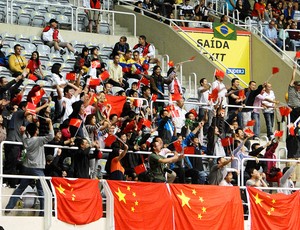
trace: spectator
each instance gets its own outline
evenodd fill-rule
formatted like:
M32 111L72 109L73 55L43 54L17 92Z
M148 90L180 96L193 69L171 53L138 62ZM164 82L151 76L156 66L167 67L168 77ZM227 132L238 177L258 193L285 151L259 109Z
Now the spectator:
M300 32L298 31L288 31L290 42L291 47L290 50L295 51L297 50L297 46L300 46ZM297 30L297 24L296 22L292 22L291 27L290 29L295 30Z
M273 5L273 18L274 18L278 21L279 18L282 14L284 19L285 17L285 15L283 13L283 2L281 1L279 1L276 6L275 8Z
M141 79L143 75L147 75L148 74L149 64L148 60L143 57L141 57L138 51L134 51L133 54L133 60L134 62L131 67L131 74L133 75L132 78L139 79ZM137 75L139 76L136 76Z
M88 27L90 33L92 33L93 31L93 22L96 26L96 31L94 32L98 33L100 32L100 14L101 4L100 0L84 0L83 3L83 7L87 9L97 9L95 10L85 10L85 11L87 14L89 22ZM96 11L97 10L99 11Z
M66 46L69 51L69 52L73 52L76 55L78 55L78 52L76 51L75 50L70 43L66 42L64 42L62 37L58 29L58 22L56 19L52 19L49 21L49 25L45 27L42 33L42 39L45 43L47 45L50 47L54 47L55 50L60 52L61 55L65 54L66 52L64 49Z
M6 77L0 77L0 100L6 99L5 100L9 101L14 98L10 97L12 96L13 91L19 88L23 82L24 77L22 76L24 75L19 75L14 79L9 82L8 82Z
M265 17L265 0L257 0L259 1L254 3L254 7L252 13L252 17L258 21L263 23L264 22L266 18Z
M288 87L288 104L292 109L291 113L290 114L290 121L293 122L300 116L300 99L299 101L300 95L300 81L295 81L296 71L297 70L296 65L294 65L293 70L292 77L290 83Z
M287 8L284 9L284 12L285 18L291 17L289 18L294 19L295 11L293 8L293 2L288 2L288 4Z
M91 65L91 60L89 54L89 49L87 47L83 47L82 52L76 59L76 61L74 67L75 72L78 73L82 70L83 70L83 73L86 74L88 72L89 68Z
M29 70L26 68L27 64L27 61L25 57L21 55L21 52L22 48L20 44L16 44L14 47L14 54L12 54L10 55L8 60L9 64L9 68L13 74L13 77L16 77L22 74L24 77L28 74Z
M260 109L254 108L252 114L251 118L256 121L255 122L253 129L254 135L255 133L254 138L257 137L259 137L260 131ZM261 92L261 93L256 96L254 101L253 106L258 107L262 107L262 103L265 99L264 92L265 94L265 88L263 88Z
M165 173L166 173L165 166L166 163L174 163L182 159L183 159L184 155L178 155L178 153L176 152L174 152L174 156L169 158L166 158L158 154L161 152L162 147L160 143L156 141L153 141L150 146L152 152L149 158L150 171L153 175L153 182L166 182Z
M36 51L34 51L31 56L30 60L29 60L27 65L27 69L29 69L29 73L33 74L40 80L46 79L44 77L42 68L41 63L39 59L39 53Z
M122 87L125 89L127 89L129 85L128 84L123 78L122 68L119 64L120 58L118 54L116 54L113 59L113 63L110 65L109 72L109 77L108 81L111 85L115 86Z
M283 170L283 175L280 179L280 187L284 189L278 189L278 193L283 193L287 195L293 194L291 193L294 191L290 190L286 190L283 188L294 188L295 185L294 184L292 180L292 176L296 168L296 165L299 164L299 163L295 164L294 164L289 167L285 167Z
M147 42L146 37L145 35L140 35L139 37L138 44L137 44L133 47L133 51L135 51L135 50L139 52L140 56L145 58L148 62L152 63L156 63L159 65L160 63L158 59L156 58L155 57L155 49L154 45Z
M124 149L118 148L113 148L112 152L110 153L108 158L107 163L109 166L105 169L109 170L109 179L114 180L125 180L125 178L124 176L125 170L121 163L121 161L124 157L126 154L128 150L128 145L124 144Z
M127 37L125 36L121 36L119 42L116 43L113 50L112 55L111 53L111 58L114 58L115 55L119 55L120 57L125 55L126 51L130 50L129 44L127 42Z
M208 178L208 184L213 185L219 185L221 182L225 177L227 173L226 168L225 166L232 162L234 158L233 154L230 159L227 160L223 157L221 157L217 158L217 164L213 165L211 168Z
M193 6L190 5L190 0L184 0L184 2L181 6L179 13L179 19L182 20L193 20L193 19L195 15L194 9ZM181 26L185 27L188 26L187 22L182 21L181 24Z
M47 120L49 127L49 134L46 136L38 137L38 127L35 123L31 123L26 126L26 136L23 137L22 141L27 151L26 152L25 159L23 164L24 174L26 175L41 176L45 176L44 171L46 163L44 149L43 145L47 143L53 139L54 135L52 123L51 119L47 118ZM30 183L32 181L29 179L21 179L20 184L17 189L13 193L13 195L6 206L6 209L13 209L18 201L19 197L24 191ZM36 184L40 202L40 208L41 210L39 214L41 216L43 216L44 202L44 197L43 199L44 194L40 180L38 180ZM9 214L11 210L6 210L4 214ZM21 134L24 135L25 129L21 129Z
M264 116L267 129L267 135L270 141L273 137L273 131L274 115L274 111L275 105L279 103L280 102L275 100L275 95L272 89L272 85L269 83L267 83L265 88L265 92L263 93L264 101L262 102L262 106L266 108L263 110L263 114Z
M265 177L264 173L259 173L256 169L252 168L249 172L250 172L251 178L246 182L246 186L257 187L268 187L267 183L265 181Z
M249 9L244 5L243 0L238 0L236 3L236 7L235 5L236 10L238 10L239 19L240 21L244 21L247 16L249 16Z
M268 43L273 46L274 46L274 44L278 47L281 49L282 49L282 45L283 45L282 41L278 38L277 31L275 27L275 20L274 22L273 20L269 22L269 26L265 26L263 32L263 34L270 40L267 40L267 44Z

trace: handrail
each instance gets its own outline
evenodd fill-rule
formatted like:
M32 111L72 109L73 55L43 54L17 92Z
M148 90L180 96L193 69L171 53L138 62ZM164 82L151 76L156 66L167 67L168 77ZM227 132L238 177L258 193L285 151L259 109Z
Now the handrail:
M83 10L96 11L100 13L112 13L112 21L113 19L112 26L112 35L115 35L114 26L114 15L116 14L129 15L133 16L133 36L136 37L136 15L133 13L124 12L118 11L109 10L97 9L89 9L82 7L77 7L75 13L76 14L75 16L76 20L75 25L76 30L78 33L78 12L79 10Z
M163 72L167 73L168 69L168 64L170 60L169 55L165 54L166 55L162 55L161 64L161 68Z
M290 60L293 64L298 66L299 68L300 66L300 65L288 55L284 52L277 46L275 44L271 44L273 45L278 49L280 50L283 57L284 58L286 58ZM254 27L251 27L263 36L261 37L263 37L268 41L271 43L272 43L266 36Z
M106 225L106 229L115 229L114 213L114 197L112 193L106 180L101 180L103 183L104 191L106 195L107 199L106 208L106 220L107 218Z
M195 74L194 72L190 74L189 77L189 90L191 96L192 94L191 84L192 86L191 82L192 75L194 78L194 96L196 99L197 95L197 77L196 72Z
M72 6L68 5L55 4L47 2L33 2L32 0L31 4L44 5L51 6L55 6L61 8L70 8L71 10L71 28L72 32L74 30L73 26L74 22L74 11ZM15 2L19 2L28 3L28 1L18 0L11 0L11 24L13 24L13 3Z
M274 162L299 162L299 160L295 160L283 159L273 159L263 158L259 158L259 161ZM254 158L244 158L243 160L242 158L241 164L244 165L245 165L245 162L248 161L255 161L258 159ZM242 186L244 186L244 179L243 181L244 175L244 170L241 170Z

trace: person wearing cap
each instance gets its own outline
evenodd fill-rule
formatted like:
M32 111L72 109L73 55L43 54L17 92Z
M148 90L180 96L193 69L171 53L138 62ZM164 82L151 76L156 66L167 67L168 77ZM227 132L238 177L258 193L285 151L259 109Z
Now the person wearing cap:
M297 69L295 64L293 67L292 77L290 83L288 87L288 104L292 109L291 113L290 114L290 122L294 122L300 115L300 81L295 81L296 71Z
M61 55L65 54L65 52L64 48L67 47L68 51L71 52L72 52L77 55L77 53L70 43L66 42L64 42L62 37L58 29L58 22L56 19L52 19L49 21L49 25L45 27L42 33L42 39L45 43L47 45L50 47L54 46L54 48L55 50L60 52Z

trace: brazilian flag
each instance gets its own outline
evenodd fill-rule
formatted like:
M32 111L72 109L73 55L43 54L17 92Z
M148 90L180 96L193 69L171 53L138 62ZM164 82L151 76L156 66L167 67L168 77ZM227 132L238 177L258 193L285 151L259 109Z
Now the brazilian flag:
M214 37L217 38L227 40L235 40L237 39L236 28L234 24L227 23L229 24L221 23L213 23L213 25Z

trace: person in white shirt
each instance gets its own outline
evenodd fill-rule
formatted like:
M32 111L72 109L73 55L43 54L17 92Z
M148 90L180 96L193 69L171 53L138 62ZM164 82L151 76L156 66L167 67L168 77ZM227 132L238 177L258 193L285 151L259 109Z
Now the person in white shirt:
M293 165L289 167L285 167L283 170L283 175L280 179L280 185L278 185L282 188L294 188L294 183L291 178L292 178L292 174L294 173L296 166L296 164ZM292 192L292 190L279 189L278 192L279 193L283 193L287 195L291 194Z
M75 102L80 100L80 96L81 90L80 88L77 88L75 92L71 86L66 86L64 89L64 95L61 100L60 103L61 103L61 107L65 109L64 114L62 120L62 122L67 119L69 118L69 116L73 111L72 104Z
M223 83L224 77L220 76L215 76L216 80L212 83L211 91L215 90L213 89L218 89L218 98L221 102L222 99L222 105L227 105L227 96L226 98L227 90L225 84Z
M267 135L269 139L270 140L271 140L273 136L273 131L272 133L273 128L274 118L274 106L279 102L275 100L275 95L272 89L272 85L269 83L267 83L265 88L265 92L263 93L264 101L262 101L262 106L266 108L263 110L263 114L264 116L267 129Z
M178 116L173 116L172 114L172 119L175 124L176 130L177 133L181 133L181 130L182 128L185 124L185 120L186 120L185 116L187 112L184 107L184 99L181 99L176 101L177 102L174 106L176 113L176 115L178 110Z
M57 30L58 22L56 19L52 19L49 21L49 25L45 27L42 33L42 39L45 43L47 45L50 47L54 46L54 48L55 50L60 52L61 55L65 54L65 52L64 48L67 47L68 51L71 52L72 52L77 55L78 53L72 46L70 43L64 41L58 29Z
M122 67L119 65L120 57L119 55L115 55L113 58L113 63L110 65L109 70L109 77L108 82L114 86L123 87L124 89L129 87L127 86L129 85L125 86L125 84L123 82L123 76Z

